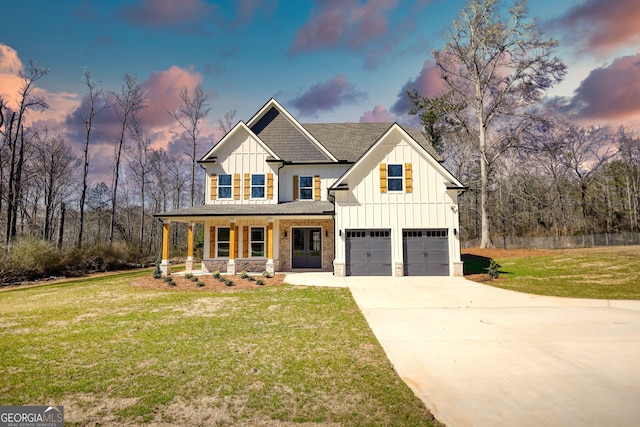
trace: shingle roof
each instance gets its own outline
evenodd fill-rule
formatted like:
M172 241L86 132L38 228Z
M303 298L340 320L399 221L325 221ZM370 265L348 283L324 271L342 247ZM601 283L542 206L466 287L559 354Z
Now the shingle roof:
M391 127L393 123L335 123L315 124L302 124L310 133L338 159L351 162L355 162ZM415 141L440 162L441 158L433 147L419 130L414 129L401 126Z
M252 216L257 215L261 216L270 215L330 215L334 213L334 205L328 201L295 201L276 204L233 204L215 205L207 204L155 214L156 217L169 218L213 216Z
M276 108L272 107L251 129L261 140L283 160L293 162L315 162L332 161L327 156L292 123L282 114L280 114Z

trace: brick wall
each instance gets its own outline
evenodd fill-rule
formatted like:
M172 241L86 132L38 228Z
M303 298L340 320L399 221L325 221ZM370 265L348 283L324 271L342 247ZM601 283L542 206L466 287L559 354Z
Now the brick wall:
M334 250L335 246L334 235L334 223L333 219L307 219L303 220L279 220L279 227L279 254L278 258L280 268L276 271L292 271L291 263L292 229L294 227L306 227L304 228L318 227L322 228L322 271L333 271Z

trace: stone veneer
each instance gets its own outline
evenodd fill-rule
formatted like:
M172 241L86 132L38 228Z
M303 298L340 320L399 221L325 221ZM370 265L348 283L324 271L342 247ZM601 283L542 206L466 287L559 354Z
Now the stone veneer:
M291 261L292 229L297 227L306 228L318 227L322 228L322 266L321 271L333 271L333 262L335 254L334 227L334 219L300 219L298 220L279 220L279 234L277 237L279 240L279 266L278 271L292 271Z

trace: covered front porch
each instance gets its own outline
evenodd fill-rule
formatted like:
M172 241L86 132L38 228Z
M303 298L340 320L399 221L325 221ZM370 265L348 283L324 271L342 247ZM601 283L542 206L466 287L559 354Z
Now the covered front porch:
M241 216L239 217L212 217L190 218L186 220L182 218L164 219L161 268L163 275L171 275L170 254L171 226L173 222L187 223L187 256L185 272L192 274L194 266L194 226L201 223L204 227L204 248L201 263L203 273L211 273L215 271L232 275L245 271L256 273L267 272L271 274L276 272L305 271L333 272L334 246L334 222L331 216L300 217L292 216L281 217Z

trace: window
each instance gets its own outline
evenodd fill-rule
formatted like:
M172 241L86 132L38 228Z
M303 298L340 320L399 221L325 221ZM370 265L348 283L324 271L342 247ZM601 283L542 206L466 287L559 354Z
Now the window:
M255 174L251 176L251 198L265 198L265 174Z
M230 249L230 228L219 227L217 230L217 257L229 257Z
M299 176L299 200L313 200L313 176Z
M403 166L400 164L389 164L387 172L387 187L388 191L403 191Z
M251 257L265 257L265 231L264 227L251 227L250 232L250 239Z
M232 175L218 175L218 198L223 199L227 199L232 197Z

